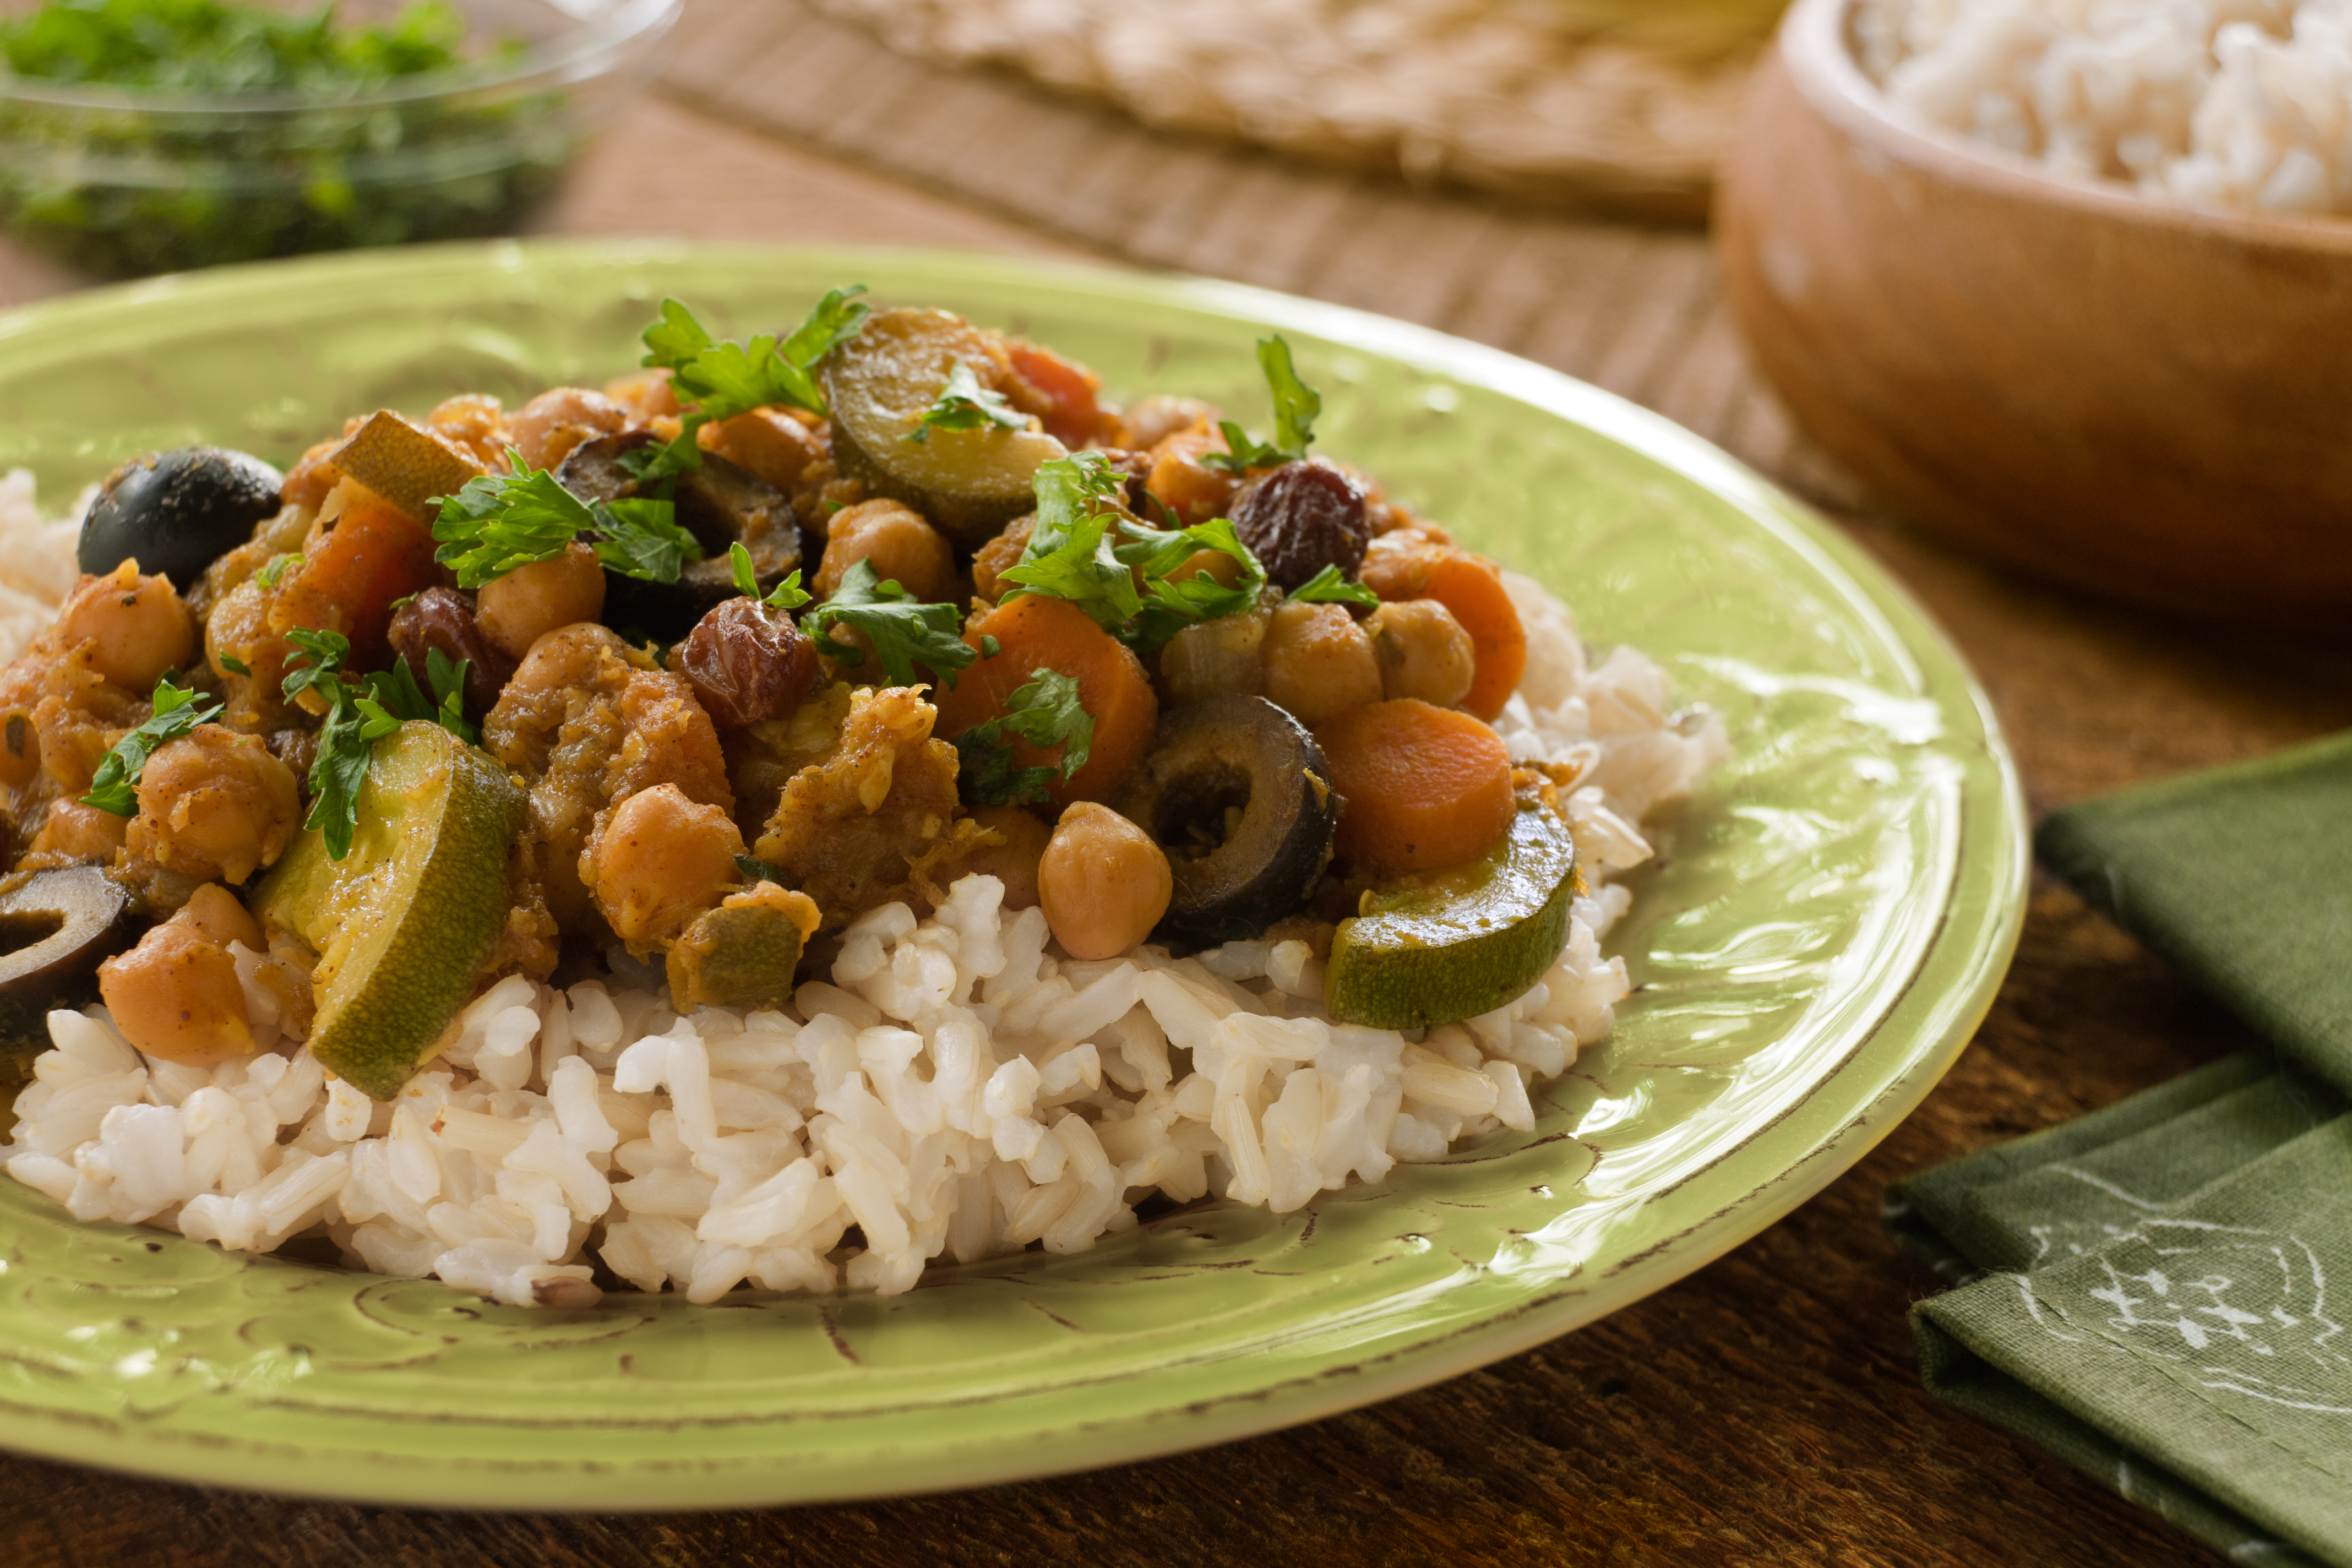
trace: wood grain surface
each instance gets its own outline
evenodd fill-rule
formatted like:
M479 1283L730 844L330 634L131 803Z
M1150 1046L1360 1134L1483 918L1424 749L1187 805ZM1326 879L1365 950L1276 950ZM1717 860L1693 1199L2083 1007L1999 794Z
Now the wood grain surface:
M2321 630L2352 625L2352 452L2343 439L2342 411L2352 400L2352 365L2336 349L2352 332L2352 232L2340 223L2212 212L2142 199L2125 184L2063 178L2017 160L1997 161L1895 113L1855 66L1843 22L1852 0L1799 0L1752 85L1716 214L1727 296L1756 360L1812 434L1913 521L2014 565L2201 616Z
M1811 1205L1705 1271L1596 1325L1488 1369L1369 1409L1244 1443L1086 1476L861 1506L644 1517L464 1516L287 1501L0 1457L0 1563L9 1568L692 1568L777 1564L1525 1563L2173 1566L2215 1562L2203 1549L2052 1460L1945 1409L1921 1389L1904 1314L1934 1283L1881 1237L1875 1215L1886 1183L1931 1163L2103 1105L2242 1042L2230 1020L2058 887L2038 885L2017 963L1978 1040L1917 1113ZM1751 375L1722 308L1704 236L1576 224L1454 197L1292 174L1248 153L1171 146L1121 121L985 79L941 86L785 0L702 0L667 85L594 153L543 225L562 232L944 244L1039 255L1089 255L1218 272L1423 320L1584 374L1697 428L1832 511L1916 591L1976 662L2011 731L2036 811L2135 780L2258 753L2352 723L2352 652L2185 626L1992 573L1856 510L1851 488L1806 447ZM0 292L19 300L72 281L0 255ZM1024 184L950 131L960 120L1004 132L992 156L1048 171Z

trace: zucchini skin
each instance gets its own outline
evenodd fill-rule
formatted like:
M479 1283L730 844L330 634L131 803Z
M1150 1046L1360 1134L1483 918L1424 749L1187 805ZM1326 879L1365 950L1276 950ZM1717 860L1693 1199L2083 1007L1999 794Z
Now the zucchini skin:
M1523 797L1504 844L1489 858L1479 885L1450 897L1423 889L1374 897L1372 910L1339 922L1326 973L1325 1011L1337 1021L1404 1031L1454 1022L1492 1011L1521 995L1549 970L1566 942L1576 883L1574 843L1564 822L1548 806Z

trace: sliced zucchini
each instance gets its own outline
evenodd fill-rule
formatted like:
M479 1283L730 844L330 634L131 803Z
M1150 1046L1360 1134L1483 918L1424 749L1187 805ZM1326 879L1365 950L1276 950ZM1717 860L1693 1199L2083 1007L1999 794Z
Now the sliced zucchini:
M1360 914L1338 924L1326 974L1325 1008L1334 1018L1379 1028L1408 1030L1477 1016L1512 1001L1542 977L1564 947L1576 882L1574 845L1566 826L1551 809L1523 796L1507 836L1489 856L1454 869L1418 879L1390 891L1365 894Z
M858 335L833 350L819 369L831 410L835 458L843 474L864 480L871 494L904 501L963 549L976 549L1034 505L1033 478L1041 463L1066 455L1063 443L1039 430L931 428L919 442L912 439L923 414L934 405L957 363L967 364L984 385L997 374L992 341L963 319L947 311L900 309L871 316Z
M474 993L481 967L509 919L507 858L523 817L523 795L494 760L433 722L411 721L377 742L359 799L356 833L345 859L332 861L319 830L305 832L269 874L256 898L257 911L267 926L299 936L320 955L313 974L316 1016L308 1047L326 1067L377 1100L390 1100L432 1054L452 1019Z
M359 427L328 459L334 467L411 517L429 522L437 515L439 499L456 494L467 482L485 472L480 466L436 433L390 410L380 410Z

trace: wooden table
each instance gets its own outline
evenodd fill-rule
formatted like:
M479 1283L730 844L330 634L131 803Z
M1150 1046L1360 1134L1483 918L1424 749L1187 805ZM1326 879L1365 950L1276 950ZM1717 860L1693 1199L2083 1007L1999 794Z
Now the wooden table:
M1920 1387L1905 1310L1934 1284L1881 1237L1876 1210L1887 1182L1939 1160L2103 1106L2243 1041L2242 1030L2064 890L2038 882L2016 965L1977 1041L1920 1110L1811 1205L1689 1280L1545 1348L1388 1404L1245 1443L1105 1472L958 1495L843 1507L656 1517L475 1517L283 1501L0 1457L0 1561L17 1568L422 1565L696 1568L708 1564L1496 1563L2168 1565L2213 1561L2188 1539L2047 1458L1945 1409ZM1748 372L1717 298L1703 235L1622 227L1286 168L1245 151L1175 145L1092 109L904 63L786 0L699 0L667 80L586 161L542 226L557 232L936 245L1186 267L1360 304L1502 344L1644 401L1725 445L1838 517L1928 605L1975 662L2008 725L2036 811L2139 779L2244 756L2352 724L2352 653L2191 626L1992 574L1882 521L1803 443ZM77 281L27 258L0 254L0 301L31 299Z

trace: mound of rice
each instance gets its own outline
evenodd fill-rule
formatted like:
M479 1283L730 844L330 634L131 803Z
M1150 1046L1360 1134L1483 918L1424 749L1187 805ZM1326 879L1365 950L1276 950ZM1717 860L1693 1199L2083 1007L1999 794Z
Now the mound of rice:
M1860 63L1895 101L1961 133L2078 176L2130 181L2145 193L2201 205L2251 207L2305 214L2352 213L2352 0L1860 0L1852 21Z
M1533 1127L1530 1090L1609 1032L1626 972L1598 945L1631 900L1611 879L1651 854L1636 824L1729 751L1720 724L1701 710L1673 714L1664 672L1627 647L1591 667L1566 610L1529 579L1509 578L1530 638L1529 669L1498 727L1516 759L1561 761L1580 770L1566 807L1590 889L1574 903L1568 942L1539 984L1496 1013L1412 1035L1334 1024L1319 1014L1322 966L1304 942L1240 942L1180 960L1150 946L1113 961L1073 962L1053 947L1042 910L1006 911L996 879L968 876L929 919L892 903L855 923L827 981L801 985L788 1012L672 1011L657 973L615 950L608 975L560 990L509 976L468 1005L441 1055L390 1105L370 1101L280 1034L260 954L235 948L262 1051L214 1068L150 1061L125 1043L100 1008L56 1012L4 1159L7 1172L85 1218L156 1226L248 1253L324 1234L352 1264L393 1276L433 1277L509 1303L583 1307L599 1299L589 1256L631 1284L708 1303L733 1289L906 1291L933 1258L971 1261L1031 1246L1069 1253L1135 1226L1138 1201L1217 1196L1279 1211L1497 1129ZM19 531L15 489L0 487L0 531Z

